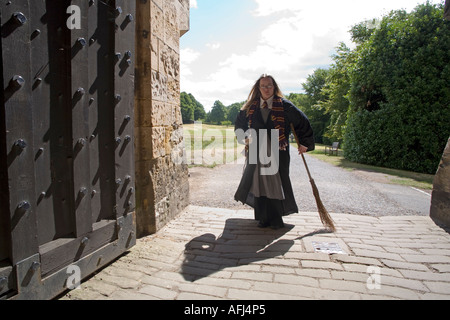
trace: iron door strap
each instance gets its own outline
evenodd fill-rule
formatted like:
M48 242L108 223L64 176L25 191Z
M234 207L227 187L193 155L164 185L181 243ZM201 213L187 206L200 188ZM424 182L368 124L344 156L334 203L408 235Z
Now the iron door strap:
M136 5L134 1L117 0L115 3L116 9L115 23L118 27L115 34L115 52L120 54L120 61L115 65L114 78L114 88L116 100L115 115L115 125L114 129L116 137L116 141L115 160L117 164L116 169L116 181L121 181L116 187L116 205L118 217L134 211L135 204L134 187L134 154L133 131L133 116L134 87L130 86L129 78L134 78L134 37L135 29L134 14Z
M2 109L4 113L4 130L2 143L6 146L6 156L7 168L4 175L8 176L8 204L5 208L9 214L9 222L10 242L9 259L13 265L27 257L38 252L38 244L35 236L36 232L36 219L34 183L34 158L33 151L34 139L32 130L33 126L33 114L31 94L31 71L30 66L31 52L29 44L30 26L30 8L25 4L29 1L14 1L8 5L4 0L1 5L2 19L7 20L2 26L2 77L5 88L3 92L4 97Z

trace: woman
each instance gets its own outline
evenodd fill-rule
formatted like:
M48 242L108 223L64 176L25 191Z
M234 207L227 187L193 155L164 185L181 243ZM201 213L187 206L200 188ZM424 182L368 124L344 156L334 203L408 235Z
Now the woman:
M264 228L269 227L276 229L284 227L282 216L298 212L298 208L294 197L289 174L290 159L288 138L291 130L290 124L293 124L301 145L298 149L299 154L314 150L315 146L313 132L308 119L304 114L288 100L284 98L275 80L272 76L264 74L257 80L250 93L248 101L243 107L237 117L235 125L235 131L239 143L246 144L246 163L242 179L235 195L235 200L249 205L254 208L255 220L259 221L258 227ZM275 166L277 170L268 170ZM271 164L266 160L271 158ZM277 134L278 133L278 141L275 141ZM273 148L274 143L278 148ZM277 154L272 154L274 150Z

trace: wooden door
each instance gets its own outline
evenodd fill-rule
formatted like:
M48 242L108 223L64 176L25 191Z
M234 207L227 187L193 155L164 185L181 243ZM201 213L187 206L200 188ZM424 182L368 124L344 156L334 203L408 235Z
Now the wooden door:
M81 270L80 278L85 277L123 253L135 244L133 123L134 119L134 69L135 1L119 0L88 1L84 0L16 0L1 2L1 18L2 102L0 128L0 298L13 299L46 299L54 297L68 288L68 280L74 270Z

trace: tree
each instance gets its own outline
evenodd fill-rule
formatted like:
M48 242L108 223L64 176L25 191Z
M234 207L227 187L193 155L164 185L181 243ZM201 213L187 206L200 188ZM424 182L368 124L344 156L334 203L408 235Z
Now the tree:
M222 121L226 121L226 112L225 107L218 99L214 104L210 112L210 114L209 119L211 123L214 123L220 125Z
M302 84L303 89L310 98L315 103L319 101L324 100L325 96L322 90L326 83L329 70L320 68L315 70L313 74L308 76L306 82Z
M324 135L329 141L333 141L343 142L345 125L347 118L347 112L349 107L348 94L350 87L350 81L349 72L354 62L354 55L348 47L344 43L340 43L339 47L336 48L336 54L332 56L335 63L329 69L326 79L326 83L322 90L324 99L318 102L318 104L325 112L330 117L329 124L324 133Z
M196 100L194 96L185 92L181 92L180 99L180 104L183 123L192 123L193 121L202 120L206 118L206 113L202 104Z
M234 103L226 108L227 116L227 120L229 121L234 125L238 114L245 102L241 102L239 103Z
M352 27L350 31L352 41L357 44L362 44L370 39L370 37L374 31L376 31L377 27L380 23L380 19L374 19L370 21L365 21L358 24Z
M204 106L199 102L190 94L191 98L195 105L194 108L194 117L195 121L202 120L204 120L206 117L206 113L204 109Z
M382 18L379 28L372 30L368 35L361 31L358 35L354 30L362 30L361 26L351 29L359 42L355 52L355 63L350 69L349 109L345 137L345 155L352 161L428 173L435 173L450 132L450 28L450 24L442 19L443 5L433 5L428 2L418 6L409 14L404 11L394 11Z
M192 100L191 95L189 95L185 92L180 93L180 103L182 119L183 123L192 123L195 119L194 115L195 108L195 104Z
M306 82L302 84L303 88L306 93L306 96L299 98L302 100L300 104L296 104L307 116L309 119L314 132L316 142L320 143L324 143L324 136L325 130L329 123L330 116L326 114L324 109L320 107L320 102L327 98L323 90L325 86L329 71L328 70L319 68L315 70L313 74L308 76ZM291 95L287 98L293 102L294 102L295 98Z

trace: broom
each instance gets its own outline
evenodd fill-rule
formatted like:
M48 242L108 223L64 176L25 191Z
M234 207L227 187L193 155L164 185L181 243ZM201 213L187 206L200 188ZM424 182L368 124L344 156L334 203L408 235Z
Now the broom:
M303 154L301 154L308 175L312 186L313 192L321 221L324 226L334 232L336 231L336 229L334 225L334 223L331 217L324 206L320 198L319 192L314 180L311 175L307 164L305 158ZM294 128L293 124L291 122L291 128L294 136L297 143L298 147L300 147L300 143Z

